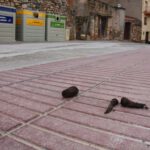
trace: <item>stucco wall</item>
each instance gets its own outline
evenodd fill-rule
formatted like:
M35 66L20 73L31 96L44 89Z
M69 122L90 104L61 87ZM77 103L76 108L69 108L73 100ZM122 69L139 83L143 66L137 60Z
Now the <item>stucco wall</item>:
M141 40L143 40L144 42L146 33L147 32L150 32L150 16L147 16L147 25L144 25L144 17L146 17L144 13L146 7L145 2L146 1L148 2L149 13L150 11L150 0L143 0L142 1L142 35ZM150 34L150 33L149 33L149 34Z

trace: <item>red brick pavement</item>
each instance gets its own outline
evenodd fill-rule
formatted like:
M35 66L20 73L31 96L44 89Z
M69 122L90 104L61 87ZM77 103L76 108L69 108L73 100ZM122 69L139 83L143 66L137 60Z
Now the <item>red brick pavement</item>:
M104 112L109 103L112 98L116 98L120 99L123 95L135 101L146 103L150 108L150 70L149 66L150 60L150 51L145 49L146 50L140 50L94 57L82 58L63 61L45 64L18 69L0 72L0 150L85 150L106 150L110 149L119 150L150 150L150 110L140 110L123 108L120 106L116 107L114 111L109 114L105 115ZM75 98L67 100L63 99L60 92L65 88L72 85L76 85L80 90L79 96Z

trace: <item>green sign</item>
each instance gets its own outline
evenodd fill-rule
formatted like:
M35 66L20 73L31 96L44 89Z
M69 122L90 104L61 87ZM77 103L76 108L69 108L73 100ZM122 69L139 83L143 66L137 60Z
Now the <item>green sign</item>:
M51 25L50 26L54 28L64 28L65 26L66 25L62 22L53 22L55 21L51 22Z

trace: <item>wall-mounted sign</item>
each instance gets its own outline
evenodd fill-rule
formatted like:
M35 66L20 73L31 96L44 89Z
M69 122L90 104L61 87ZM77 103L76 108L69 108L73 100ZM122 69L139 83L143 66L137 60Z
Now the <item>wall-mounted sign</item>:
M0 15L0 23L2 23L13 24L13 17L12 16L8 16Z
M30 26L44 26L45 24L44 20L32 19L30 19L30 18L26 20L26 24Z
M65 26L66 25L62 22L56 22L52 21L50 25L51 27L56 28L64 28Z

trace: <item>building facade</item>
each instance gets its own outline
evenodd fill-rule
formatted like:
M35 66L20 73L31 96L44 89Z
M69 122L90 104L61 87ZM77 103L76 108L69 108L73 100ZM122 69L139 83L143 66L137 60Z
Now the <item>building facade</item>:
M124 35L124 39L127 40L138 42L141 42L141 37L142 25L141 27L142 21L142 0L104 0L105 2L110 3L115 6L120 6L124 8L125 8L125 22Z
M126 10L125 28L124 37L125 40L128 40L136 42L141 42L142 25L142 0L117 0L117 4L118 3L123 6Z
M115 7L110 4L103 2L105 1L97 0L74 0L72 4L72 8L71 9L73 13L72 16L73 14L72 28L71 26L72 32L70 32L74 35L74 39L81 39L81 40L85 39L89 40L106 39L116 39L121 40L123 39L124 31L124 26L125 10L121 7Z
M145 41L146 43L150 43L150 0L142 0L142 38L141 36L142 41Z

